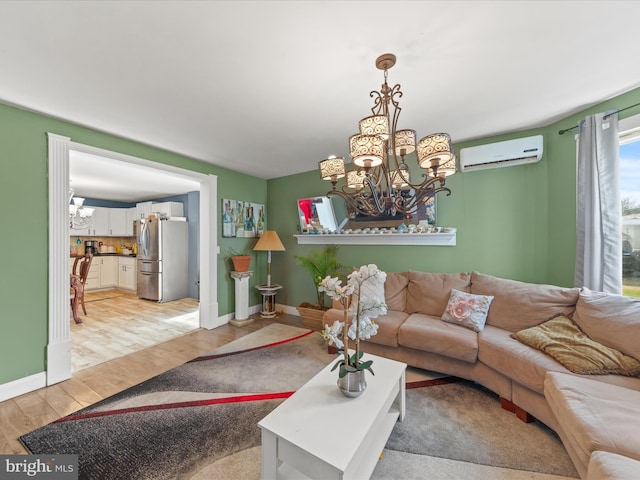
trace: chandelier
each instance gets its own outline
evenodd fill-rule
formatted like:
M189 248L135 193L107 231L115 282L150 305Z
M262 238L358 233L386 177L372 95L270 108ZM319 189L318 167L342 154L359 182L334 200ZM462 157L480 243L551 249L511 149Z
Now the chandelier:
M84 229L88 227L91 221L91 218L94 212L93 208L83 206L84 198L74 196L74 192L73 188L69 188L69 225L70 229Z
M326 194L338 196L345 200L348 213L352 216L359 214L366 216L390 216L414 214L439 192L452 193L445 185L445 178L456 172L455 156L451 148L451 139L447 133L430 134L416 143L416 131L407 129L397 130L397 124L401 109L399 102L402 92L398 83L391 88L387 83L388 70L395 65L396 57L392 54L384 54L376 59L376 67L384 72L384 82L379 91L371 91L370 96L375 99L372 114L359 122L359 133L351 136L349 140L350 153L354 168L346 172L344 158L333 156L319 162L320 178L332 182L333 190ZM414 183L410 177L410 171L405 161L406 156L416 152L418 166L425 170L419 182ZM344 185L338 190L336 186L340 178L344 178Z

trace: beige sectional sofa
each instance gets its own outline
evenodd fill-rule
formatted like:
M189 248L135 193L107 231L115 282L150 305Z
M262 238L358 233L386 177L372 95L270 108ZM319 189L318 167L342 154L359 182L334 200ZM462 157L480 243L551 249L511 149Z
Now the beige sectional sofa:
M578 289L520 282L477 273L430 273L410 271L387 273L384 293L389 313L374 320L380 326L377 335L360 343L363 351L405 362L409 365L473 380L485 386L499 395L503 407L516 413L522 420L531 421L533 416L558 432L582 478L597 479L632 478L623 474L630 468L635 470L640 478L640 434L631 440L631 431L640 432L640 378L621 375L575 375L542 351L530 347L513 338L512 334L546 322L559 315L572 319L592 339L640 360L640 301ZM493 296L484 328L478 331L441 320L453 289L477 295ZM343 318L342 310L335 308L324 313L323 325ZM597 396L595 392L602 392L603 402L589 403Z

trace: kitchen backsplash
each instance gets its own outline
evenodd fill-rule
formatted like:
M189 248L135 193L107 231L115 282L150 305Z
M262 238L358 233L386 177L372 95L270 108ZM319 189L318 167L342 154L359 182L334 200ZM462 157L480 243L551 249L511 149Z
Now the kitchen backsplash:
M110 237L84 236L70 236L70 254L84 254L85 240L90 240L98 242L103 242L103 245L108 247L111 246L115 247L117 253L120 253L122 246L133 250L133 246L136 242L136 236L124 237L116 237L108 236ZM80 240L78 244L78 239Z

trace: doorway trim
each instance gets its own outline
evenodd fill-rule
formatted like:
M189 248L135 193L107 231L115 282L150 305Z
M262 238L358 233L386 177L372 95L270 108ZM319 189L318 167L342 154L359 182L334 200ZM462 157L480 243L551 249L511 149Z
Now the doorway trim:
M71 362L70 313L68 271L69 231L68 226L69 150L79 151L103 157L174 173L192 178L200 182L200 228L199 251L200 287L199 314L201 327L211 329L226 322L218 317L217 284L217 176L192 171L144 159L73 142L67 137L48 132L49 232L48 318L47 373L47 386L71 378L72 371Z

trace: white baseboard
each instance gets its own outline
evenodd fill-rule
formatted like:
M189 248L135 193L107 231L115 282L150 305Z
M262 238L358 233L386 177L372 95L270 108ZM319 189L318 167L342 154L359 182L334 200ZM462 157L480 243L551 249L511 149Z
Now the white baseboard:
M32 391L45 387L47 383L47 376L45 372L32 375L0 385L0 402L7 400Z

